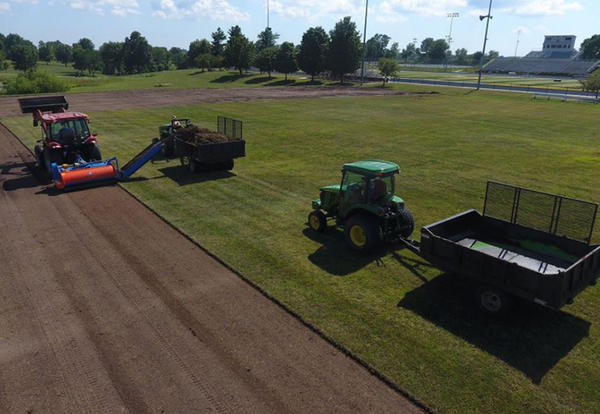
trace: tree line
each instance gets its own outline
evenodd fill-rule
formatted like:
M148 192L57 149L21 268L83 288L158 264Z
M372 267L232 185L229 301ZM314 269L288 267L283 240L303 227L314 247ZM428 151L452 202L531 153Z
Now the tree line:
M345 74L356 72L359 67L362 54L362 45L356 25L349 17L344 17L328 32L321 27L311 27L303 35L300 44L296 45L290 42L277 43L279 36L268 27L259 34L257 40L253 42L245 36L237 25L230 28L227 34L220 28L211 34L211 39L196 40L190 43L188 49L157 47L151 46L144 36L135 31L121 42L105 42L97 50L91 39L83 38L71 46L58 41L39 42L38 46L16 34L0 35L0 71L8 67L7 59L12 61L16 69L25 71L34 68L39 61L48 62L56 60L66 65L72 64L73 68L81 73L86 72L92 75L99 71L109 75L123 75L175 69L199 68L203 71L224 68L235 68L241 74L253 65L270 76L275 71L288 75L300 69L313 77L326 71L342 81ZM367 41L365 55L368 61L391 60L398 62L464 65L478 65L482 56L481 52L470 54L462 47L453 53L445 39L425 38L418 47L415 41L410 43L401 51L397 42L390 45L391 38L384 34L376 34ZM582 42L582 55L583 59L600 59L600 35L596 35ZM484 63L498 57L499 52L491 51L484 57Z

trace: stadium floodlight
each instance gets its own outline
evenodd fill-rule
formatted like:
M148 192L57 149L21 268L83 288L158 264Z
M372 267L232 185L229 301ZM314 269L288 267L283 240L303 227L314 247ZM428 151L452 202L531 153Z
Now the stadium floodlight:
M452 12L454 13L447 13L447 17L450 18L450 25L449 34L447 37L447 42L450 50L450 54L452 52L452 48L451 46L453 41L452 34L453 26L453 22L454 18L459 18L460 14L456 12ZM448 55L447 53L444 61L445 63L445 69L447 69L448 63Z
M477 90L480 90L482 74L483 65L484 61L488 37L489 24L491 19L493 18L491 15L492 4L493 0L490 0L489 5L488 14L484 16L480 16L480 22L487 18L486 28L484 38L483 48L482 55L480 61L478 77Z
M363 51L362 55L361 74L361 87L364 83L365 73L366 47L366 39L367 31L368 9L368 4L369 4L368 0L366 0L365 15L364 31L363 38Z

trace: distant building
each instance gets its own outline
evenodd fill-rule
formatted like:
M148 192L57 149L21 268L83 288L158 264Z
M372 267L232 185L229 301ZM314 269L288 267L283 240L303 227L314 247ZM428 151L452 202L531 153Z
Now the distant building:
M499 73L510 73L544 75L552 75L582 77L587 75L597 69L600 65L600 61L594 62L578 60L580 53L575 49L576 35L547 35L544 40L543 49L540 51L532 51L522 58L507 58L503 57L495 59L484 67L484 72Z

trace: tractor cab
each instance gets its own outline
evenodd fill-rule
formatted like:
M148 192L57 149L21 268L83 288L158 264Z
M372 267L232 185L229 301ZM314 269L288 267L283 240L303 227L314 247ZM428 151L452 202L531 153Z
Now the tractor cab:
M404 200L395 194L395 179L400 171L399 166L392 162L377 160L368 160L345 164L342 169L342 180L340 185L321 187L320 192L320 199L313 201L313 210L309 215L308 224L314 231L323 231L327 226L327 219L334 219L337 227L344 227L347 240L352 247L358 250L368 250L384 239L395 239L410 236L414 228L414 220L410 212L405 206Z

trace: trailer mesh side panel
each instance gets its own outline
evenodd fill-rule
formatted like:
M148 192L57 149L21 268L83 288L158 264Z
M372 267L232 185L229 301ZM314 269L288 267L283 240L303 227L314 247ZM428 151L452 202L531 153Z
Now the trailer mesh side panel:
M590 243L599 205L557 195L540 192L500 183L488 182L484 211L484 215L526 227L532 228L552 234Z
M242 121L237 120L230 118L223 117L219 116L217 119L217 130L218 132L231 138L242 140L243 138L243 125Z

